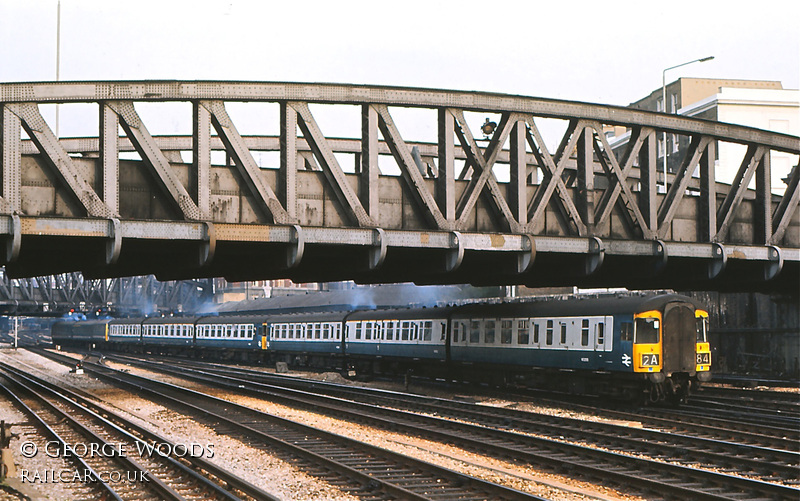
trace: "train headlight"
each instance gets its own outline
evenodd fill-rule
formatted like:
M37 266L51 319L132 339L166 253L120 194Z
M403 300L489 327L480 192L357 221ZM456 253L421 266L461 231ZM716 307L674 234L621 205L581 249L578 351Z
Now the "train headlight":
M659 354L655 353L646 353L641 355L641 367L652 367L660 365L659 360Z

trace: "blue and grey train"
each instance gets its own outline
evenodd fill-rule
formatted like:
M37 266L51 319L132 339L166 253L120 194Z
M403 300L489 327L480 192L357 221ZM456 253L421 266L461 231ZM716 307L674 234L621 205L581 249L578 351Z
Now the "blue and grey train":
M351 374L412 373L420 376L555 388L574 393L605 395L627 399L684 400L700 382L710 380L711 356L707 336L708 312L691 298L675 294L627 294L595 297L575 297L532 301L473 304L430 308L407 308L237 316L160 317L55 323L51 331L54 345L79 345L111 350L138 351L249 359L265 362L287 362L292 366L348 370Z

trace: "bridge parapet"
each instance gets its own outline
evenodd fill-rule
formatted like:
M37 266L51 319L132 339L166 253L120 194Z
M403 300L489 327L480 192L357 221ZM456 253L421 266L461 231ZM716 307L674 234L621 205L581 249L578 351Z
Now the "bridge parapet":
M796 166L800 138L746 127L618 107L488 93L328 84L148 81L144 82L77 82L0 84L2 184L0 231L7 245L0 256L9 276L30 276L79 270L91 277L155 274L161 279L216 276L238 279L291 278L299 282L352 279L362 282L479 283L767 290L797 290L800 270L799 168L788 174L782 196L774 194L771 153L788 154ZM90 138L57 138L41 114L39 105L49 103L89 103L97 107L98 135ZM173 102L191 104L192 136L153 136L136 106ZM275 135L243 136L229 109L233 102L272 106ZM318 106L323 104L360 114L361 137L341 138L325 136ZM660 193L658 138L663 131L687 137L689 147L672 155L677 170L666 178L667 191ZM743 156L732 185L715 180L718 142L743 144ZM397 121L405 108L423 110L421 128L436 130L436 141L406 140L418 132ZM555 117L566 125L556 148L548 148L541 122ZM606 125L625 126L631 133L626 143L611 145L603 130ZM474 111L496 119L481 138L475 136ZM259 165L260 153L275 154L274 165ZM226 161L211 161L216 151L224 152ZM126 159L130 150L142 160Z

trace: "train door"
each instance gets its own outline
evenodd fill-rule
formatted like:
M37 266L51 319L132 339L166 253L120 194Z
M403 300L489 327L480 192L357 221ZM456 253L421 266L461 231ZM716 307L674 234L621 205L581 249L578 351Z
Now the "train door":
M678 372L694 373L696 360L696 321L694 310L684 303L668 303L665 308L663 332L663 371L668 374Z

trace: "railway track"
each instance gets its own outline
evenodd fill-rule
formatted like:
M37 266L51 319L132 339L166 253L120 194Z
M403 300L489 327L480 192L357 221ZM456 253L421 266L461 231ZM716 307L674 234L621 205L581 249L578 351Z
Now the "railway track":
M355 389L349 386L301 379L258 371L212 364L192 364L186 361L170 362L185 367L195 367L211 373L235 377L241 375L256 378L260 381L357 401L383 402L386 406L445 416L449 408L459 412L476 409L491 410L495 421L505 426L509 423L522 423L535 418L533 427L538 428L552 422L583 429L594 427L610 429L612 434L620 436L641 435L646 441L663 443L670 438L675 439L680 447L695 450L699 445L711 450L718 450L728 444L728 450L722 449L726 456L745 455L762 458L773 450L777 452L778 459L764 470L785 462L790 465L800 462L800 429L762 426L755 433L751 425L737 421L709 418L695 419L685 413L667 408L647 408L639 411L599 410L595 407L571 404L571 408L583 413L594 414L614 420L642 422L644 429L639 429L529 413L510 409L479 406L464 402L396 393L366 388ZM493 416L479 415L477 421L485 423ZM121 361L135 362L140 359L115 356ZM462 415L455 414L454 418L463 419Z
M538 500L543 498L471 477L358 441L286 420L192 390L113 370L100 364L84 362L84 368L95 376L116 386L125 388L184 412L197 420L211 424L217 432L231 435L257 447L278 451L306 472L321 478L352 495L371 500L396 499L421 500L440 499L477 500L481 499L504 500ZM67 365L74 365L75 359L50 352L38 352Z
M751 390L721 389L717 388L704 391L694 396L691 403L691 407L710 408L733 412L740 411L742 407L746 406L749 412L760 415L760 422L763 423L763 418L772 416L781 417L780 421L792 427L800 428L800 397L797 393L765 392Z
M267 500L278 499L210 463L202 457L191 457L179 446L91 402L82 396L26 373L5 363L0 363L0 374L9 383L2 388L15 404L33 419L48 438L46 449L36 444L38 454L55 454L71 461L50 482L63 481L65 471L76 490L75 499L149 500L153 499L174 500ZM177 454L157 453L155 447L162 451L181 451Z
M531 462L559 473L567 473L597 481L634 487L648 497L659 496L688 499L742 499L743 494L749 499L796 499L800 490L778 482L790 483L797 479L799 458L795 452L706 438L552 417L378 391L365 391L318 382L306 382L259 372L207 366L190 374L185 366L180 370L162 365L159 370L237 392L265 398L294 407L302 407L339 418L456 444L472 451L513 460ZM559 437L570 442L590 443L611 451L541 438L542 435ZM722 469L732 475L697 468ZM453 420L481 423L476 426ZM294 389L280 387L287 384L294 385ZM429 415L413 414L409 409Z

